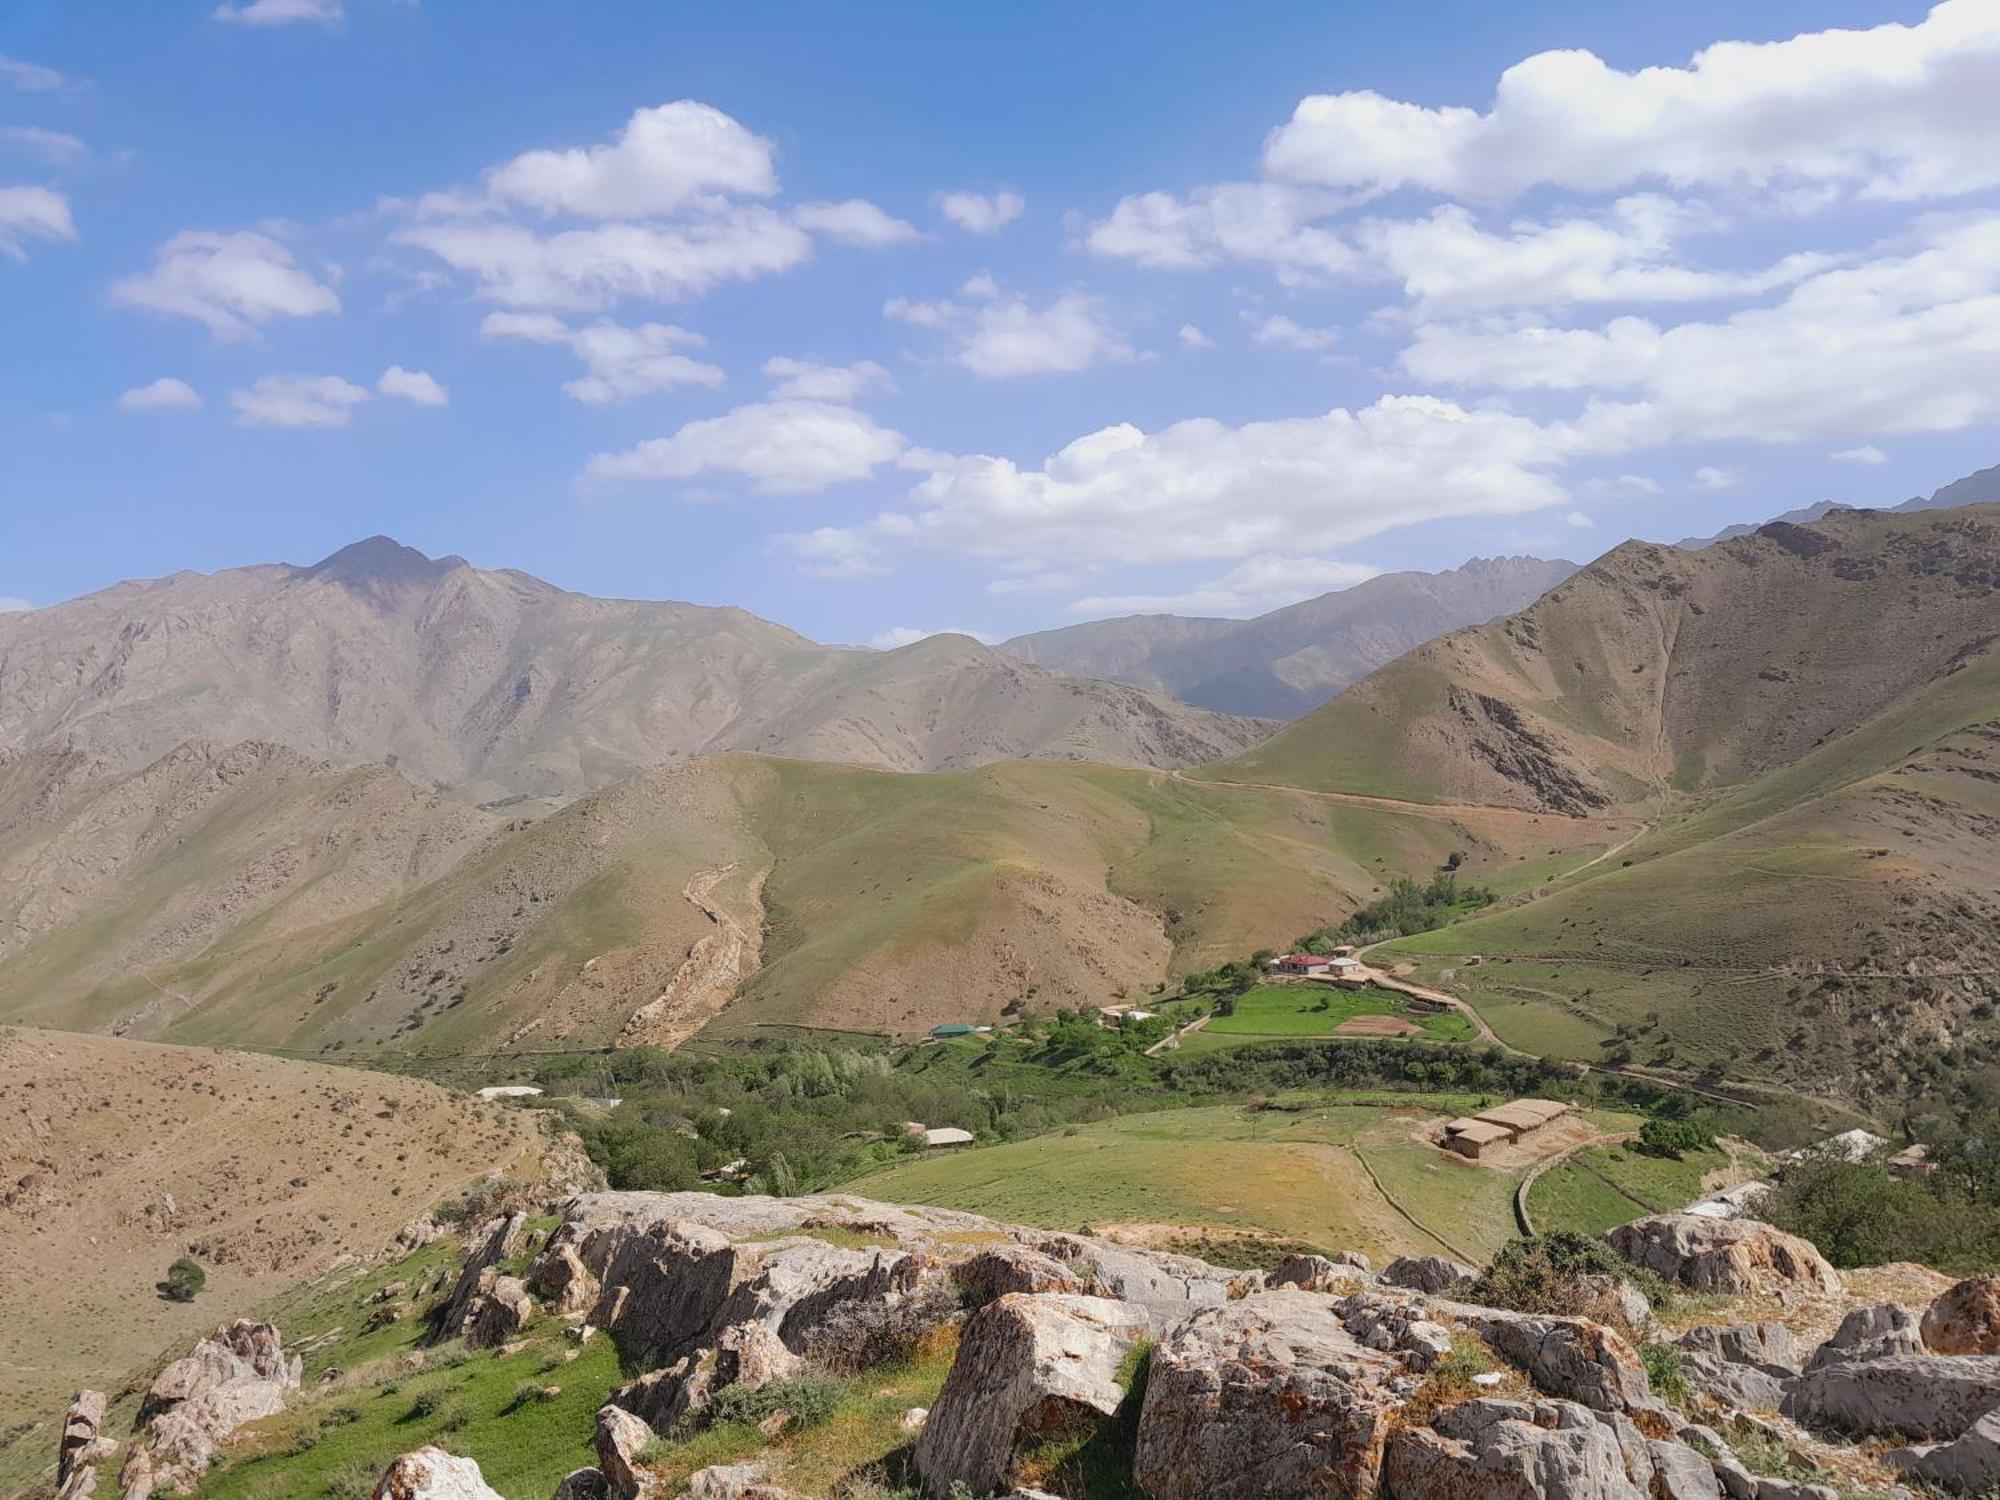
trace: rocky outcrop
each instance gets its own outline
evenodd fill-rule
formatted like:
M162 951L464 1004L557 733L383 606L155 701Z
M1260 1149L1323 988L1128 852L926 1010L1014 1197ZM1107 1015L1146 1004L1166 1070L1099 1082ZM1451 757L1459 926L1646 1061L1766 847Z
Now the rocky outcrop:
M967 1307L974 1311L1009 1293L1053 1293L1085 1294L1091 1289L1085 1278L1077 1274L1076 1266L1024 1245L1005 1245L975 1254L953 1269L951 1277Z
M485 1483L477 1461L467 1457L456 1457L435 1446L427 1446L395 1459L375 1487L372 1500L504 1500L499 1494Z
M57 1472L58 1500L82 1500L96 1491L96 1465L117 1454L118 1444L103 1434L107 1398L101 1391L85 1390L79 1392L65 1414L59 1442Z
M656 1435L653 1428L642 1419L615 1405L607 1405L599 1409L594 1436L594 1444L608 1500L648 1500L665 1492L664 1488L642 1464L641 1457Z
M1379 1274L1378 1279L1383 1285L1428 1293L1442 1293L1461 1283L1469 1283L1479 1275L1476 1269L1445 1257L1429 1255L1399 1257L1389 1262Z
M1884 1456L1884 1462L1926 1485L1955 1493L1982 1496L1991 1494L2000 1483L2000 1410L1981 1417L1971 1428L1950 1443L1895 1449Z
M1680 1348L1730 1362L1751 1365L1778 1375L1793 1374L1799 1372L1801 1361L1795 1336L1784 1324L1766 1322L1699 1327L1685 1332L1676 1342Z
M474 1322L486 1314L481 1300L489 1296L500 1276L499 1265L519 1252L526 1215L519 1211L493 1219L482 1226L474 1238L474 1246L447 1300L435 1315L433 1337L435 1342L466 1335Z
M1781 1410L1792 1377L1750 1364L1722 1359L1714 1355L1698 1352L1682 1355L1677 1371L1688 1384L1727 1410L1739 1412L1772 1413Z
M1475 1400L1441 1411L1429 1426L1400 1429L1388 1444L1383 1473L1387 1492L1409 1500L1648 1500L1650 1485L1642 1487L1628 1471L1626 1453L1615 1430L1585 1408L1572 1403L1548 1403L1535 1406L1496 1400Z
M1398 1360L1360 1344L1324 1297L1284 1289L1194 1313L1152 1351L1138 1433L1134 1477L1151 1500L1229 1500L1257 1496L1344 1497L1372 1493L1396 1400L1394 1387L1403 1369Z
M533 1266L526 1280L527 1290L557 1316L577 1319L588 1313L601 1292L597 1280L570 1244L562 1243L550 1246Z
M1920 1323L1923 1346L1939 1354L2000 1355L2000 1276L1986 1275L1960 1281L1940 1295L1926 1311Z
M1843 1288L1836 1271L1810 1242L1755 1221L1714 1219L1688 1214L1672 1214L1638 1220L1612 1229L1605 1238L1624 1258L1672 1282L1700 1292L1731 1294L1759 1292L1774 1295L1793 1293L1839 1295Z
M1373 1279L1364 1264L1357 1266L1351 1256L1336 1258L1315 1254L1301 1254L1288 1257L1269 1273L1267 1284L1274 1288L1288 1287L1318 1292L1348 1293Z
M1816 1349L1807 1368L1815 1371L1830 1364L1923 1352L1924 1346L1916 1316L1899 1304L1882 1304L1853 1310L1845 1316L1833 1335Z
M564 1477L551 1496L551 1500L608 1500L609 1493L607 1483L602 1472L595 1468L582 1468L573 1471Z
M472 1298L462 1323L462 1337L469 1350L495 1348L513 1338L524 1329L534 1314L534 1305L528 1294L525 1282L518 1278L501 1275L490 1268L482 1274L478 1293Z
M926 1420L916 1448L916 1463L928 1495L945 1497L957 1483L984 1494L1003 1486L1023 1445L1040 1436L1099 1425L1116 1411L1126 1395L1120 1376L1126 1357L1146 1334L1150 1323L1146 1311L1121 1301L1069 1294L1032 1295L1011 1293L986 1306L968 1321L951 1371Z
M1901 1354L1872 1359L1834 1361L1810 1370L1799 1378L1785 1401L1784 1414L1804 1422L1820 1424L1848 1434L1887 1434L1933 1440L1955 1439L2000 1405L2000 1356Z
M208 1467L217 1448L244 1425L284 1410L287 1394L299 1386L300 1361L286 1358L278 1329L269 1324L240 1319L200 1341L189 1355L166 1366L143 1398L136 1426L142 1438L121 1474L121 1487L128 1500L137 1500L161 1488L183 1493L193 1488Z
M1475 1332L1502 1358L1524 1371L1539 1392L1562 1401L1573 1401L1597 1411L1621 1411L1654 1405L1645 1369L1632 1345L1613 1330L1584 1318L1518 1313L1458 1302L1440 1302L1437 1311Z

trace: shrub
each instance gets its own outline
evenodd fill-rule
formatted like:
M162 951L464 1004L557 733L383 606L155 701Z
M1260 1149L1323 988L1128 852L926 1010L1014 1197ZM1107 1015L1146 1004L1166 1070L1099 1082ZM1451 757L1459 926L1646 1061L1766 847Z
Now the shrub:
M850 1392L846 1381L829 1375L810 1374L789 1380L773 1381L753 1389L740 1385L729 1386L715 1396L703 1413L706 1424L738 1423L754 1424L780 1411L788 1412L798 1427L816 1426L832 1417Z
M2000 1258L2000 1209L1936 1191L1929 1184L1891 1177L1877 1165L1822 1158L1788 1166L1784 1181L1760 1206L1760 1214L1776 1227L1810 1240L1836 1267L1847 1268L1908 1260L1960 1275L1989 1270Z
M1568 1314L1595 1294L1589 1278L1607 1278L1629 1282L1657 1309L1669 1300L1668 1288L1657 1276L1625 1261L1600 1240L1575 1230L1562 1230L1508 1243L1474 1285L1472 1299L1484 1304L1522 1312Z
M192 1258L182 1256L170 1265L165 1277L157 1286L158 1293L163 1299L183 1303L191 1302L205 1287L206 1276L204 1268Z
M1712 1148L1714 1142L1713 1133L1709 1128L1693 1120L1652 1117L1643 1122L1637 1149L1649 1155L1678 1158L1687 1152Z
M327 1474L323 1482L323 1491L328 1500L371 1500L384 1465L365 1459L356 1458L348 1461Z
M1639 1354L1653 1392L1671 1405L1685 1407L1694 1393L1681 1368L1682 1352L1677 1346L1665 1343L1651 1342L1640 1346Z

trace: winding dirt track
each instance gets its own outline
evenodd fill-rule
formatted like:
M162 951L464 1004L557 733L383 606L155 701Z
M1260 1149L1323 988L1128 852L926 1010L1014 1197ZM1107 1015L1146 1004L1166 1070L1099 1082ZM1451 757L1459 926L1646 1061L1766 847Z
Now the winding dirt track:
M620 1032L619 1045L653 1045L671 1050L690 1038L727 1006L743 982L758 966L758 942L755 929L738 920L714 895L721 882L738 868L732 864L695 873L684 886L683 897L701 911L713 929L697 940L660 995L633 1013ZM749 884L747 895L752 909L761 908L762 871Z

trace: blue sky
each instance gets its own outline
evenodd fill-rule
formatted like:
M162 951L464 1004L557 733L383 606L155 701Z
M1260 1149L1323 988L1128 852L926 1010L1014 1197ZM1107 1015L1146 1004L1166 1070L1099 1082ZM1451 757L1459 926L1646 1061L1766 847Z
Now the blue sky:
M1246 614L1395 567L1442 567L1501 551L1589 557L1631 534L1670 539L1823 498L1888 504L2000 459L1999 0L1923 5L937 6L234 0L228 4L13 0L0 32L0 596L43 605L124 577L318 556L373 531L597 593L741 604L825 640L890 641L938 627L1001 635L1140 607Z

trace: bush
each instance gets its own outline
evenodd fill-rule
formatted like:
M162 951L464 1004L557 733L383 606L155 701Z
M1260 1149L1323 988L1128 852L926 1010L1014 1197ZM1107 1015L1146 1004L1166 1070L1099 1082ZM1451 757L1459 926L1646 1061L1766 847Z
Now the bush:
M1529 1313L1570 1314L1594 1294L1587 1278L1605 1278L1629 1282L1656 1309L1669 1301L1669 1290L1659 1277L1624 1260L1600 1240L1575 1230L1561 1230L1531 1238L1514 1240L1504 1247L1473 1287L1471 1299L1486 1305Z
M1692 1120L1652 1117L1643 1122L1637 1148L1646 1154L1677 1159L1687 1152L1712 1148L1714 1144L1713 1132L1704 1125Z
M811 1427L832 1418L850 1392L846 1381L827 1375L810 1374L790 1380L773 1381L753 1389L733 1384L717 1394L703 1412L705 1424L756 1423L780 1411L789 1413L797 1427Z
M204 1268L193 1259L185 1256L175 1260L156 1289L163 1299L183 1303L191 1302L205 1287L206 1276Z
M1891 1177L1877 1165L1826 1158L1795 1163L1788 1168L1783 1182L1759 1207L1760 1215L1776 1227L1810 1240L1836 1267L1847 1268L1913 1260L1954 1275L1989 1271L2000 1259L2000 1209L1938 1191L1926 1183Z
M328 1500L371 1500L384 1465L371 1460L358 1458L347 1461L327 1475L323 1482L323 1492Z
M1685 1408L1694 1393L1681 1369L1682 1351L1675 1345L1650 1341L1640 1347L1639 1354L1653 1392L1671 1405Z

